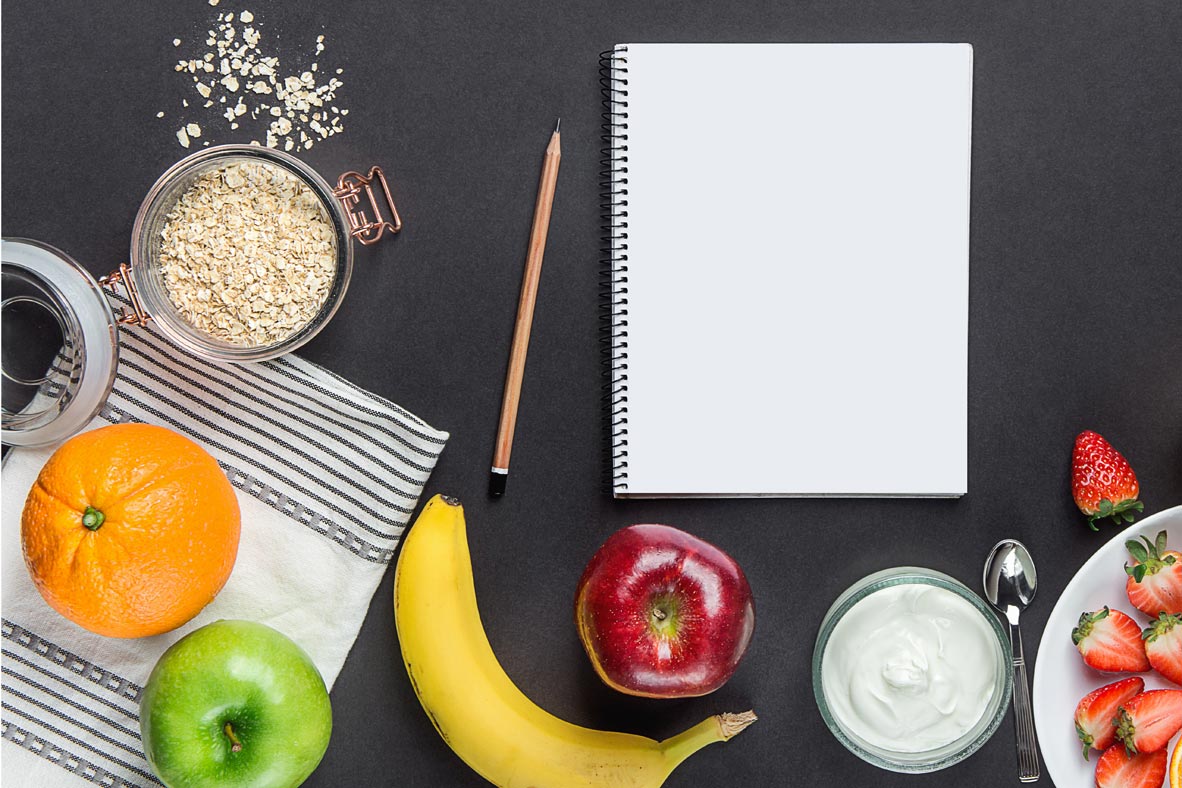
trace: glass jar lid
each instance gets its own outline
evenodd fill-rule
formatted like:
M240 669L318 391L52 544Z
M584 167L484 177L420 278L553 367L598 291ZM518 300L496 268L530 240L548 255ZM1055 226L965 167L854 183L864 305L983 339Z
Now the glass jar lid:
M59 442L85 427L98 414L114 382L118 356L117 322L105 294L94 277L63 251L33 240L13 238L0 240L2 263L2 417L3 443L16 446L39 446Z

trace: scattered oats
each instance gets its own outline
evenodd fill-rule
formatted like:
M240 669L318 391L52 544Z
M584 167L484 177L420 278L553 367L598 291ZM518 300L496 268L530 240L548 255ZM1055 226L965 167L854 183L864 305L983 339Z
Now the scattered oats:
M182 99L182 103L184 107L188 107L189 105L188 101L186 99Z
M189 136L187 134L185 128L181 128L176 132L176 136L180 144L185 148L189 148L190 144Z
M265 146L278 147L282 136L307 131L321 139L342 131L335 123L328 129L329 109L334 116L348 114L335 106L338 91L344 83L334 77L318 84L319 61L311 63L310 69L296 74L283 74L279 58L260 48L261 33L252 25L256 16L247 10L236 13L241 30L234 28L235 12L218 12L205 41L208 51L193 54L191 59L178 61L174 68L191 74L196 89L205 101L205 109L217 104L233 107L233 113L223 110L218 112L235 130L239 120L249 113L252 124L260 121L269 126L269 131L254 127L254 134L265 136ZM265 104L241 101L240 91L252 98L275 96ZM324 52L324 35L317 35L315 45L316 53ZM305 150L311 138L306 137L300 144ZM282 125L275 122L285 116L287 120ZM335 73L342 74L344 69L337 68Z
M305 149L311 149L313 146L314 142L310 139L306 141L304 145Z
M219 0L208 0L210 6L217 6L219 2Z
M158 118L163 118L166 114L162 111L161 111L156 114L157 119Z
M285 143L284 148L285 151L291 151L294 146L294 142L292 139L288 138Z
M190 186L167 215L161 232L160 271L167 295L185 321L213 337L245 348L274 344L300 330L315 318L329 297L337 272L336 238L329 216L315 193L304 182L284 170L262 162L238 162L201 176Z
M343 70L342 68L338 68L335 73L338 75L339 75L343 74Z
M190 123L186 125L186 130L189 136L195 138L199 138L202 133L200 126L196 123Z
M210 143L207 141L203 141L203 147L208 147Z
M235 130L239 128L239 124L236 122L232 122L229 127L233 130Z
M174 38L172 43L174 47L178 47L181 43L181 39L177 38Z

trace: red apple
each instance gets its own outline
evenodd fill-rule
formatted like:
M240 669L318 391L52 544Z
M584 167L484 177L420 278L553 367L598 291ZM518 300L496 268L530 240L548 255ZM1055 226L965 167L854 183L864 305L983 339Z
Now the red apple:
M749 584L738 564L722 550L690 534L666 525L645 524L629 526L612 535L589 562L579 583L576 600L576 620L583 645L602 681L619 691L638 696L662 698L702 696L719 688L732 676L749 643L754 627L754 608Z

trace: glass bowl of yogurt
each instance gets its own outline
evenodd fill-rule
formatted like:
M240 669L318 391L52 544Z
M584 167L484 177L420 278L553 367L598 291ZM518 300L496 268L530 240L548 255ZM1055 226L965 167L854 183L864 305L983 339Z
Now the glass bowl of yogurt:
M898 567L870 574L839 595L822 622L813 655L812 670L814 694L824 722L841 743L857 756L883 769L908 773L932 772L952 765L974 753L993 735L1008 709L1012 688L1012 663L1008 635L986 603L965 585L942 573L919 567Z

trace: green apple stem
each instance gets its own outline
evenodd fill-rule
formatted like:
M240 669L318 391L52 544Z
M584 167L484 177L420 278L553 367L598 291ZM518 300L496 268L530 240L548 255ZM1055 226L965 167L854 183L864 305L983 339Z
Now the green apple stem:
M223 729L224 733L228 737L232 744L231 749L232 752L241 752L243 745L236 735L230 722L226 722Z
M726 741L733 737L757 720L753 710L740 713L725 713L713 716L685 731L661 742L660 747L669 762L670 771L691 755L709 744Z

